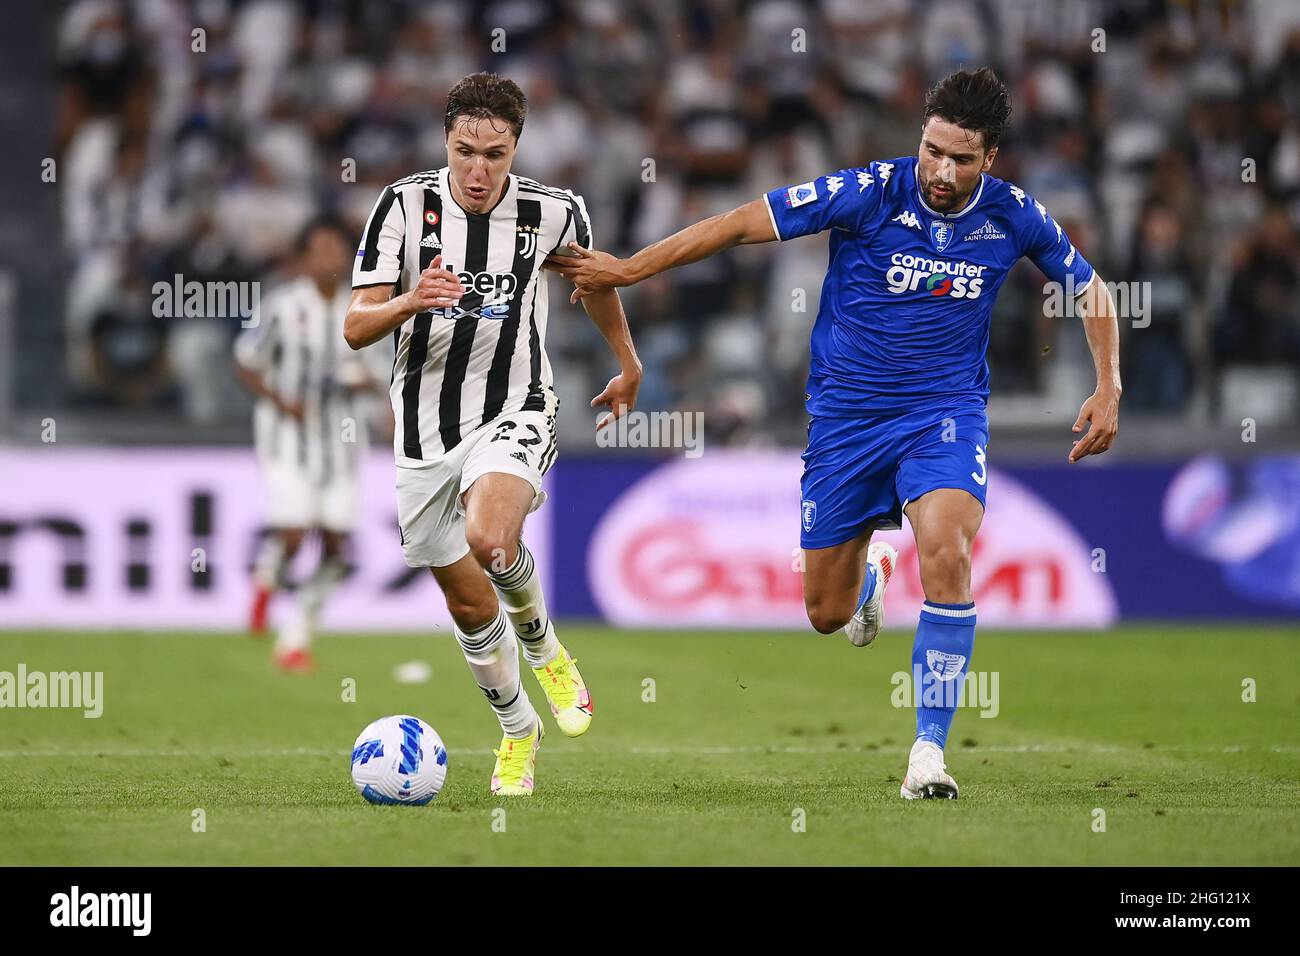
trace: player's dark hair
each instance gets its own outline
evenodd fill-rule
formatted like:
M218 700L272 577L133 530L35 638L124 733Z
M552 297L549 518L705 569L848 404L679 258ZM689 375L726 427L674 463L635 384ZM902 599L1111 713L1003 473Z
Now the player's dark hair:
M355 233L342 218L332 213L321 213L310 219L298 232L294 246L295 251L299 253L305 252L312 235L319 230L334 231L348 245L354 244L357 238Z
M509 125L517 141L522 131L527 110L527 100L522 90L514 81L489 72L480 72L466 76L455 84L448 94L444 124L444 131L449 135L458 116L474 119L499 118Z
M999 79L991 68L986 67L975 71L961 70L946 77L929 90L925 98L924 121L936 116L968 131L982 133L986 152L996 146L1008 125L1011 112L1010 96L1006 85Z

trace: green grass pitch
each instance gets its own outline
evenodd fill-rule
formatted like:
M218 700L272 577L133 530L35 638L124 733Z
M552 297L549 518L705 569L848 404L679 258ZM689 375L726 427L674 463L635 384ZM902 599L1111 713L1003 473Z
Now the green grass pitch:
M891 705L891 675L910 666L911 633L886 632L870 650L810 633L645 633L573 625L560 628L593 690L597 718L584 738L565 739L549 720L532 799L497 800L486 793L499 729L450 636L335 636L318 642L319 673L301 678L272 672L265 645L243 636L92 633L0 633L0 671L104 671L104 712L97 720L69 710L0 709L0 864L405 864L1095 864L1300 864L1300 634L1280 629L1125 627L1105 634L980 632L972 668L999 674L999 714L991 719L960 709L948 744L948 764L963 790L960 801L905 802L897 794L914 728L914 712ZM347 757L353 739L372 718L404 711L423 717L441 733L450 751L448 785L427 808L374 807L363 802L350 783ZM412 658L430 662L434 677L423 685L395 683L393 667ZM1256 702L1242 702L1244 678L1256 681ZM540 710L545 702L530 673L525 684ZM355 680L356 702L343 701L346 678ZM206 832L194 832L195 809L203 809ZM1105 810L1105 832L1096 832L1097 809Z

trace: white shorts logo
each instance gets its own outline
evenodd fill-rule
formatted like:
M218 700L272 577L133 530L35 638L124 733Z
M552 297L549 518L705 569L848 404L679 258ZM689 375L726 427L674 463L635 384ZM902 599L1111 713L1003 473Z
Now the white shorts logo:
M980 469L978 473L972 472L971 477L975 482L981 486L985 486L987 481L986 460L986 454L984 449L980 445L975 446L976 451L975 460Z

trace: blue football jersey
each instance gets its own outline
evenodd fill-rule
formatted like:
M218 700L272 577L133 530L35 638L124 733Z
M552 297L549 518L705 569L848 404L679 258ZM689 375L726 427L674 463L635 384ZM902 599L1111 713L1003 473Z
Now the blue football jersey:
M778 237L783 241L830 229L829 261L812 336L807 408L811 415L842 416L900 412L927 405L986 404L989 390L987 355L992 308L997 292L1014 264L1027 255L1049 279L1081 294L1095 273L1044 207L1014 185L985 174L963 210L946 215L933 211L921 197L916 178L916 156L841 170L809 182L771 191L765 196Z

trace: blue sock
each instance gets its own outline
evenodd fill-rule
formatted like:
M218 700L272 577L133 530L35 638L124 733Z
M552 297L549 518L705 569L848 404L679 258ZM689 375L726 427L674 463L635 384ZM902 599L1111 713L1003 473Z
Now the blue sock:
M974 603L960 604L939 604L927 601L923 606L917 628L912 657L914 688L917 695L917 738L932 741L943 749L953 719L973 648L976 620Z
M875 564L867 564L866 571L857 606L859 608L867 601L873 597L877 581L877 573Z

